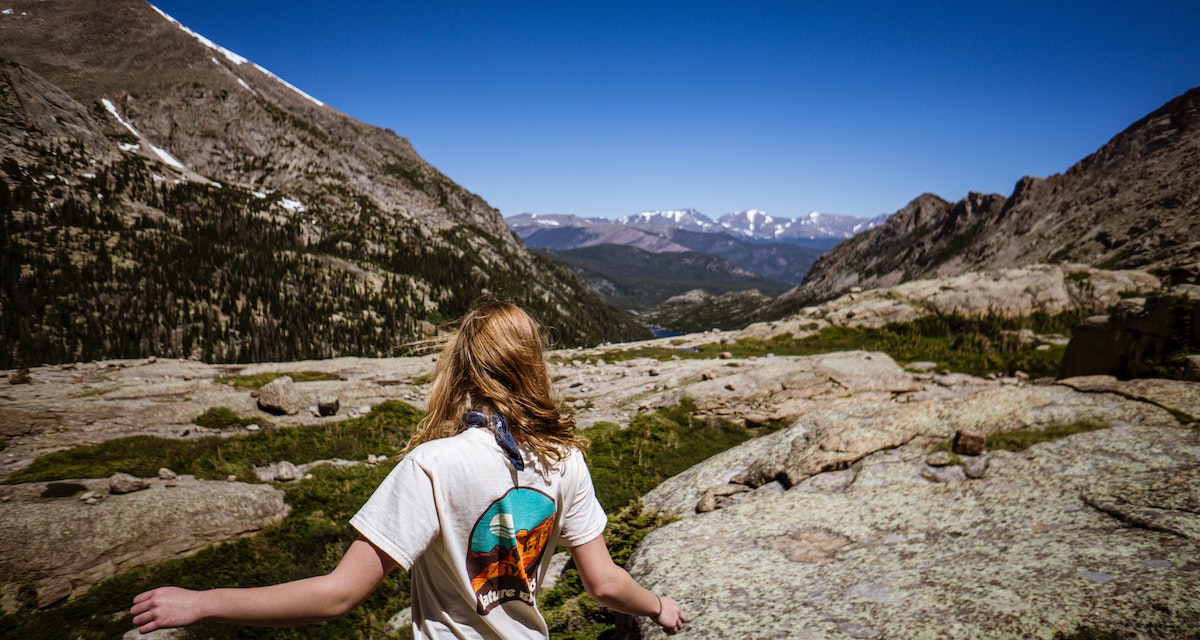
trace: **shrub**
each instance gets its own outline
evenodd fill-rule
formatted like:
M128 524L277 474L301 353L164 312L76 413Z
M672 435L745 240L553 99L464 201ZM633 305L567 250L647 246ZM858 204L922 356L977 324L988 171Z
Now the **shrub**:
M253 423L253 420L239 416L235 411L227 407L222 406L218 407L212 407L192 420L193 423L201 427L222 429L245 426Z

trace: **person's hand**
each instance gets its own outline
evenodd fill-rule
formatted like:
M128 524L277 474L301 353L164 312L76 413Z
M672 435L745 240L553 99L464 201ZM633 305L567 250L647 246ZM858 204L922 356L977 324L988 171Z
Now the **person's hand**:
M684 624L687 620L677 602L671 598L667 597L660 597L660 610L654 621L661 626L664 632L671 635L678 633L683 629Z
M140 633L148 633L157 629L187 626L200 621L202 614L199 602L198 592L176 587L160 587L135 596L130 613L134 616L133 621Z

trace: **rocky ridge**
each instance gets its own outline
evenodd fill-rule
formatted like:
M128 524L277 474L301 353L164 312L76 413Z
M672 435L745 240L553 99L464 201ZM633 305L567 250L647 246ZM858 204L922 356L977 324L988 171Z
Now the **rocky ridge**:
M1064 173L1044 178L1025 177L1016 184L1011 196L973 193L953 204L929 193L915 199L880 226L851 238L817 260L801 285L780 299L781 308L811 305L845 293L851 286L866 289L892 286L911 279L955 276L963 273L1043 263L1073 262L1114 269L1144 269L1162 277L1181 271L1194 273L1200 234L1200 196L1196 188L1200 181L1200 91L1197 87L1177 97L1132 125Z

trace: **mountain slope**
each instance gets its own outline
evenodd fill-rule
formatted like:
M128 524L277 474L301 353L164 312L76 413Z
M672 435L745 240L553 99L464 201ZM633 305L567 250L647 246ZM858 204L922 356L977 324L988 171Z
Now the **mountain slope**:
M148 355L196 356L215 361L393 354L432 334L433 324L457 317L482 296L500 296L522 304L551 326L566 345L644 336L640 327L602 302L565 269L527 251L495 209L424 162L406 140L387 130L357 122L295 89L252 63L195 36L141 0L18 2L0 17L0 267L0 366Z
M726 233L705 233L677 229L670 232L667 237L674 243L692 251L719 257L763 277L792 284L798 284L824 250L802 246L789 242L750 242Z
M1127 128L1104 146L1063 173L1046 178L1022 178L1010 196L973 194L954 204L928 194L918 197L880 226L849 239L818 259L800 286L781 297L776 314L837 296L854 286L869 289L923 277L945 277L969 272L1045 263L1074 262L1115 269L1143 269L1166 277L1177 271L1193 271L1200 254L1200 90L1190 90Z
M788 288L787 284L758 275L718 257L692 252L655 253L625 245L597 245L561 251L542 250L549 257L565 265L580 276L588 285L616 307L636 311L645 311L672 297L701 288L713 295L753 289L775 296Z
M818 256L842 238L823 237L813 240L798 239L757 241L752 238L753 233L736 227L730 228L710 221L694 209L677 212L649 212L612 221L605 219L556 214L525 214L506 218L506 223L531 247L560 251L602 245L625 245L655 253L693 251L719 257L769 279L798 284Z

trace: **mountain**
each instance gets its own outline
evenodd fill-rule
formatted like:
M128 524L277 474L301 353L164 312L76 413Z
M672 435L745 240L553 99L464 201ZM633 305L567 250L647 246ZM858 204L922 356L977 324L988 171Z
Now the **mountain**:
M681 229L704 232L718 232L722 230L720 226L705 215L694 209L687 209L683 210L642 212L631 216L626 216L616 219L619 224L648 229Z
M756 290L738 290L714 296L698 288L670 298L639 316L649 325L662 328L675 333L697 333L715 329L725 330L743 328L757 319L763 309L771 304L772 298Z
M563 214L523 214L506 218L506 223L531 247L550 249L557 252L599 245L617 245L632 246L654 253L691 251L717 256L767 278L798 284L818 256L841 241L861 231L878 225L886 216L869 219L813 213L802 219L776 218L759 211L730 213L715 221L693 209L645 212L612 220Z
M763 277L792 284L798 284L824 249L805 246L789 242L751 242L726 233L708 233L676 229L668 232L667 237L671 242L690 251L719 257Z
M1133 124L1065 173L1044 178L1022 177L1009 196L973 193L953 204L929 193L918 197L879 226L847 240L817 260L800 286L781 297L771 315L776 315L837 296L855 286L870 289L920 278L953 276L969 272L1045 263L1073 262L1112 269L1142 269L1176 282L1195 279L1200 258L1200 87L1175 98Z
M436 324L458 317L481 297L498 296L519 303L556 330L558 339L572 345L641 337L644 331L589 290L570 272L527 250L496 210L425 162L405 139L391 131L359 122L312 98L259 66L186 29L142 0L12 0L0 22L0 366L153 355L196 357L215 362L395 354L432 335Z
M631 246L619 245L594 245L561 251L539 250L573 271L615 307L638 312L648 311L669 298L697 289L716 295L732 292L756 289L773 296L788 290L789 284L761 276L719 257L690 251L655 253Z
M887 219L887 213L870 219L813 212L801 218L774 217L760 210L733 212L714 220L694 209L667 211L652 211L611 219L563 214L523 214L506 218L507 224L527 241L565 243L566 229L576 230L579 246L590 244L640 244L653 245L654 240L647 240L643 236L664 237L677 230L716 234L726 234L743 240L759 242L787 242L824 250L863 231L877 227ZM670 251L681 249L664 244L659 249L643 246L648 250ZM611 236L618 233L626 234L621 242L614 242ZM533 244L550 248L573 248L568 246L551 247L547 244Z
M816 211L800 218L777 218L757 209L726 214L718 220L719 225L731 233L755 240L793 242L815 241L832 239L838 241L849 238L864 231L877 227L889 217L885 214L867 219L850 216L824 214Z
M523 214L504 219L506 223L530 247L560 250L607 244L631 246L655 253L664 252L687 251L686 247L671 242L661 230L650 231L626 223L599 218L584 218L572 215L554 214Z

